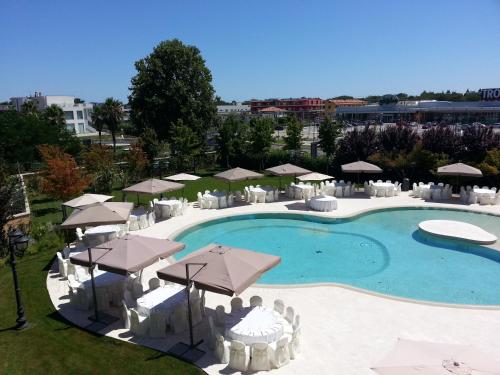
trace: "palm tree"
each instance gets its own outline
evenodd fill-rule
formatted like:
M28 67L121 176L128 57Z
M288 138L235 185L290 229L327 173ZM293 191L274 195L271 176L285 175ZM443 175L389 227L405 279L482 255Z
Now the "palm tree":
M44 110L43 115L46 120L50 123L61 127L65 125L65 120L64 111L58 106L54 104L52 104Z
M38 116L39 113L37 103L33 100L28 100L24 102L21 107L21 111L26 114L31 115Z
M96 105L93 109L92 116L91 114L92 120L92 126L98 131L99 137L99 142L101 146L102 144L101 134L102 132L105 124L103 115L104 115L101 105Z
M103 116L104 122L111 133L113 142L114 149L116 149L116 132L120 123L121 123L123 116L123 108L122 103L118 100L111 98L107 98L102 107Z

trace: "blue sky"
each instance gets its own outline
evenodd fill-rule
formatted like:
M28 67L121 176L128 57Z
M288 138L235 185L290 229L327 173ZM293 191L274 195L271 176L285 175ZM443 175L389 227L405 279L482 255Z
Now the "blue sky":
M356 96L401 92L418 93L424 90L461 90L500 86L500 0L338 1L253 0L144 1L37 1L2 1L0 16L0 100L40 91L46 94L76 95L92 102L111 96L126 100L131 77L135 74L134 62L148 54L159 41L174 38L198 47L212 72L214 86L218 95L227 100L274 97L316 96L324 98L345 94Z

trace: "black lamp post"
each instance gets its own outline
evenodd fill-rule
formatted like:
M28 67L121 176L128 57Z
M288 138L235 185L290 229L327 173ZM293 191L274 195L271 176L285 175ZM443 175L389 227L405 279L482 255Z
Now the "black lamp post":
M17 262L16 260L16 256L21 257L23 256L25 251L28 247L29 239L25 234L25 233L18 229L10 229L8 233L10 256L10 261L13 275L16 299L17 307L17 313L18 317L16 320L17 323L15 327L18 330L27 329L29 325L25 317L24 308L22 302L19 283L18 279L16 266Z

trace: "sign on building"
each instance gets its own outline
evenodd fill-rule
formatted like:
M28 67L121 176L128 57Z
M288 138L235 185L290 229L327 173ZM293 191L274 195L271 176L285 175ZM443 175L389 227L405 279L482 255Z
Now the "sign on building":
M500 101L500 88L491 88L489 89L481 89L480 91L482 100L489 101Z

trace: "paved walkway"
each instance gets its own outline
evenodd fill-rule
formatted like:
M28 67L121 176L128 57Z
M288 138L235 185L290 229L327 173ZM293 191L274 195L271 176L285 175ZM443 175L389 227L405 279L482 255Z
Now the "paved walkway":
M395 343L398 337L447 343L470 344L495 357L500 357L500 310L488 309L447 307L392 299L333 285L313 286L286 288L258 286L250 288L241 295L246 305L251 295L263 296L264 305L271 306L275 298L282 298L286 305L292 305L297 313L301 315L303 350L300 357L281 369L271 371L276 374L310 374L375 375L369 368L387 353ZM201 210L191 206L184 216L176 217L135 233L161 238L171 237L187 227L197 223L228 215L263 212L291 212L304 213L305 205L300 201L283 201L269 204L244 205L220 210ZM432 203L409 197L406 192L399 196L391 198L367 198L361 195L350 198L339 199L339 209L332 213L307 213L321 216L334 217L350 216L368 210L387 207L423 206L449 208L461 208L500 215L500 206L464 206L459 203ZM90 323L87 319L88 313L70 308L66 283L52 270L47 277L47 287L54 306L67 319L79 326L86 327ZM133 338L117 323L100 333L122 340L136 343L163 351L179 341L188 341L187 336L170 336L164 339ZM197 364L209 374L230 373L224 365L217 364L209 351ZM212 293L206 293L206 304L210 314L221 303L229 309L230 298ZM196 332L197 337L202 336L207 327L199 326ZM152 277L155 270L153 266L145 271Z

